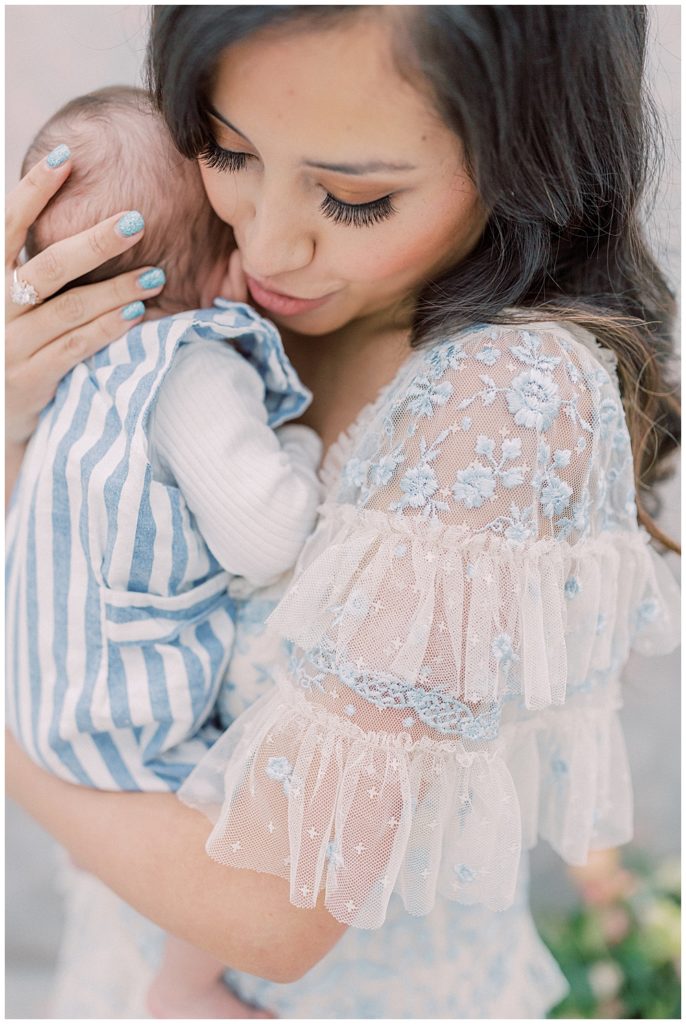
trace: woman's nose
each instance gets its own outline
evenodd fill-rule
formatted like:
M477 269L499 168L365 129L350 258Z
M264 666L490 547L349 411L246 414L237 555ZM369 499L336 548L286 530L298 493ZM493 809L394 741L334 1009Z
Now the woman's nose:
M309 231L293 202L289 202L285 196L267 195L266 190L249 205L246 214L240 241L244 263L249 273L264 279L272 278L307 267L314 257L315 243L313 232Z

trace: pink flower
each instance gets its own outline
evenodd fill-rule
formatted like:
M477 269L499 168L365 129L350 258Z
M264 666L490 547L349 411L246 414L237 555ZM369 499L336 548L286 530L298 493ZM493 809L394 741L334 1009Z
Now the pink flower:
M622 906L611 906L602 910L599 915L601 931L606 942L610 945L617 945L628 933L631 926L631 920L627 911Z

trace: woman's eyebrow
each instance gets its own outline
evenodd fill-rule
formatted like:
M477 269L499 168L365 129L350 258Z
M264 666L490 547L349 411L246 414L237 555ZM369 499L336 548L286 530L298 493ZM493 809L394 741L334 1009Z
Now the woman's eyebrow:
M221 122L251 145L253 145L248 138L234 125L225 117L221 114L210 104L208 104L208 109L211 115Z
M359 164L335 163L328 163L319 161L305 160L302 165L309 167L326 170L337 173L352 175L361 175L379 172L416 170L415 166L410 164L379 161L374 160ZM250 139L243 133L225 117L216 110L212 105L208 105L208 110L212 115L251 145Z
M365 163L355 164L338 164L307 160L303 162L305 166L321 169L343 174L354 175L361 175L384 171L404 171L415 170L416 166L403 163L394 163L379 161L370 161Z

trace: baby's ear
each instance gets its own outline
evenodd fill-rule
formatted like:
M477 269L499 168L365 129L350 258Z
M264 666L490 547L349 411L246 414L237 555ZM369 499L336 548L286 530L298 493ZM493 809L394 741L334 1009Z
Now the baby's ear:
M231 254L228 263L227 271L222 281L220 292L221 297L229 301L240 302L248 302L248 292L246 280L243 271L241 258L239 250L235 249Z

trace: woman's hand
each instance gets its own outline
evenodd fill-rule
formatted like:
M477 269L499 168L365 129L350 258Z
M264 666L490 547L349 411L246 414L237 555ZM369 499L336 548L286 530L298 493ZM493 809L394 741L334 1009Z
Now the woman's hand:
M16 458L34 430L40 412L51 399L61 378L75 365L115 339L141 319L145 309L131 304L160 293L162 285L146 289L138 281L146 266L97 284L74 288L46 302L65 285L136 244L143 235L142 216L124 218L125 210L81 233L55 243L20 267L17 262L31 225L65 181L72 168L71 157L56 167L49 166L51 155L34 166L6 198L6 437L10 461ZM15 267L19 279L33 286L41 302L37 305L17 305L10 295ZM63 157L66 147L53 151Z

